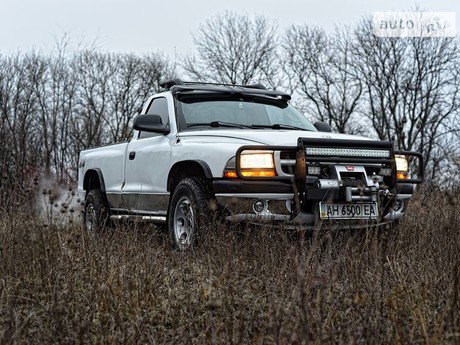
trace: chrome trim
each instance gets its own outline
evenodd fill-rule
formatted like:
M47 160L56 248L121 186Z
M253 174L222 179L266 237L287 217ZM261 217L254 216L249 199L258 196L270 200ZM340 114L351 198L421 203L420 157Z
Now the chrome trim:
M118 194L125 195L149 195L166 196L166 195L169 196L170 194L171 193L163 192L159 193L139 192L133 192L127 191L129 192L123 192ZM117 193L112 193L115 194Z
M123 192L119 193L115 192L107 192L106 194L110 209L113 211L121 211L130 209L134 209L139 210L136 212L150 212L167 211L169 205L169 201L170 193L151 193L129 192Z
M107 201L108 201L110 209L123 208L123 201L122 194L120 193L116 193L106 192Z
M121 194L123 197L124 207L130 210L136 210L130 212L143 213L158 213L162 214L163 212L166 213L168 208L169 202L169 193L139 193L129 192Z
M165 216L142 216L142 220L146 221L159 222L166 222L167 217Z
M237 196L232 196L228 197L224 196L216 196L218 203L225 208L226 211L230 212L230 214L255 214L253 208L254 202L259 200L263 201L266 205L266 209L262 213L276 214L281 215L290 215L291 210L285 205L292 203L292 199L283 198L281 199L271 199L262 197L261 198L259 194L258 197L254 197L241 198Z
M370 196L351 196L351 200L352 202L355 201L372 201L372 197Z
M133 209L129 209L128 212L140 215L151 216L166 216L167 214L167 210L165 211L159 210L161 211L149 211Z
M152 216L132 215L124 214L122 215L114 215L110 216L111 221L112 220L121 220L136 221L134 220L140 221L158 223L166 223L167 218L165 217L167 216Z
M296 164L296 160L294 159L280 159L280 164L283 165L289 165L294 166Z
M387 215L383 221L379 222L375 220L368 222L361 220L363 222L353 223L338 223L316 222L317 218L313 213L301 212L293 219L286 215L274 214L261 216L254 214L249 214L245 213L227 216L225 220L233 223L246 222L257 225L269 225L272 227L287 230L315 230L324 227L329 227L332 229L342 230L349 229L360 229L378 226L382 226L402 217L402 214L392 218Z
M121 216L125 215L130 216L165 216L167 215L167 211L161 211L163 210L157 211L149 211L133 209L119 208L114 208L110 210L113 212L120 213Z
M383 217L384 220L391 221L398 220L402 218L404 214L404 212L396 211L392 211Z
M222 197L241 198L251 198L267 200L291 200L295 197L293 193L239 193L217 193L219 194L215 194L216 198Z
M241 213L243 214L239 214L231 215L226 217L225 220L232 222L248 221L257 223L261 222L280 221L286 222L289 221L290 217L289 215L283 215L267 213L259 214L255 214Z
M413 195L411 194L397 194L397 199L408 199L412 198Z
M318 179L319 184L317 187L321 189L337 189L340 187L340 183L338 179Z
M285 163L286 159L281 160L281 152L284 152L282 151L274 151L274 156L276 172L277 172L278 176L288 177L292 177L294 176L293 174L289 174L284 172L282 167L290 165ZM295 160L292 160L293 162L292 166L295 167Z

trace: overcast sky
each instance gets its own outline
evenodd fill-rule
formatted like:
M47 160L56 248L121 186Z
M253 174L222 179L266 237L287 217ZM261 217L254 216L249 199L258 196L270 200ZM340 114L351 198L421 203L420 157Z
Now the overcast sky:
M192 33L207 19L226 10L252 15L257 14L276 20L282 29L292 24L312 24L331 30L338 24L355 24L362 16L383 11L402 11L411 10L416 4L428 11L457 12L457 32L460 32L460 0L420 0L416 2L396 0L271 0L193 0L189 1L143 0L0 0L1 7L0 32L0 53L9 53L18 51L41 50L47 51L53 48L57 39L61 38L65 33L69 34L74 43L83 42L88 45L95 42L98 49L105 51L141 53L155 51L162 51L169 55L189 53L193 48Z

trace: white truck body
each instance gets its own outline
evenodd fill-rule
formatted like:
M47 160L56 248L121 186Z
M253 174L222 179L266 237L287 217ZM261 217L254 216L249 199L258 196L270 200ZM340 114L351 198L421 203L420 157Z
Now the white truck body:
M219 121L182 125L187 104L180 104L182 97L194 107L206 102L213 106L215 99L207 99L208 95L222 95L223 101L217 98L216 104L237 104L242 111L254 104L272 107L271 102L281 102L280 111L285 111L288 106L285 94L248 88L237 88L238 96L234 96L234 87L183 86L178 85L151 97L146 103L139 118L159 115L149 112L149 107L157 103L159 109L166 109L160 121L167 129L154 132L134 130L133 138L128 142L88 149L81 152L78 175L78 193L83 200L91 189L98 189L107 202L108 216L112 218L133 218L164 222L171 216L171 200L176 188L184 178L206 179L212 191L212 197L225 212L222 216L229 220L243 220L258 222L266 220L290 223L307 227L317 224L320 203L329 200L331 204L340 203L342 211L346 204L358 204L357 208L349 207L357 212L364 210L363 202L379 204L380 216L368 220L381 223L398 219L404 214L406 202L412 196L412 180L396 182L396 159L392 148L374 150L359 148L363 145L378 146L379 141L373 141L365 137L318 131L312 126L305 129L276 124L271 126L252 127L240 122L236 124ZM299 155L293 156L300 146L303 150L311 142L326 143L338 152L346 152L345 157L337 156L338 162L333 164L328 157L325 162L308 163L306 167L317 166L317 176L309 176L309 172L303 172L302 181L298 182L299 171L298 164ZM255 178L243 176L243 168L238 167L241 155L258 152L259 147L273 156L273 167L270 178ZM372 163L374 152L386 153L385 163ZM351 146L345 151L330 145L336 142ZM368 156L371 162L355 158L354 151ZM366 189L368 197L360 197L355 190L359 187ZM271 210L269 204L277 203L277 207L284 206L282 213ZM242 211L230 205L236 199L241 200ZM353 184L344 183L348 168ZM303 198L310 206L293 206ZM392 201L389 207L381 205L385 193L386 202ZM344 223L356 224L351 214ZM393 187L385 189L384 180L393 183ZM296 173L286 169L286 164L295 167ZM228 177L224 172L234 170L232 177ZM203 110L193 116L205 117ZM328 184L335 193L325 190ZM384 172L389 176L378 176L380 171ZM251 207L246 207L244 201L250 201ZM248 151L236 152L246 146ZM278 116L277 109L271 116ZM310 190L303 193L299 188ZM288 153L283 148L293 149ZM348 162L346 155L352 155ZM327 176L320 175L326 170ZM323 213L321 219L326 220Z

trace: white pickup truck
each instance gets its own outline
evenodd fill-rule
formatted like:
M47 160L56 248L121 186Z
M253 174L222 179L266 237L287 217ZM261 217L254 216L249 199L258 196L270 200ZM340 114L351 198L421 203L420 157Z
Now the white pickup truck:
M261 85L245 86L187 83L175 79L161 84L165 91L151 97L134 121L134 133L131 141L82 151L79 158L78 191L81 198L85 200L84 225L88 231L99 231L111 220L120 219L147 221L166 224L173 243L178 249L186 249L194 245L198 229L212 216L232 222L268 223L285 228L311 228L331 223L340 227L368 227L397 221L403 214L413 193L415 183L421 182L423 173L420 168L415 177L408 176L411 166L423 167L422 156L415 152L395 152L390 141L371 140L364 137L333 133L327 124L320 122L311 124L304 115L289 104L290 96L286 93L268 90Z

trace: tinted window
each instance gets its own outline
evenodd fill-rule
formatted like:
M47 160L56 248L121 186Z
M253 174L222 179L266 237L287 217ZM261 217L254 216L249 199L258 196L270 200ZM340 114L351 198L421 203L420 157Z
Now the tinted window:
M167 99L165 98L157 98L152 101L147 111L147 114L153 114L160 115L162 119L162 123L165 124L165 125L169 123L169 115L168 110ZM159 133L142 132L138 135L140 139L160 135Z
M309 122L305 116L296 109L284 101L275 99L260 97L249 97L222 95L185 95L180 98L178 103L185 122L185 127L191 128L195 128L200 126L205 127L213 122L220 122L230 124L240 125L244 128L261 128L273 126L278 126L293 127L290 129L299 129L312 131L316 131L315 127ZM217 126L211 125L212 128L220 128Z

